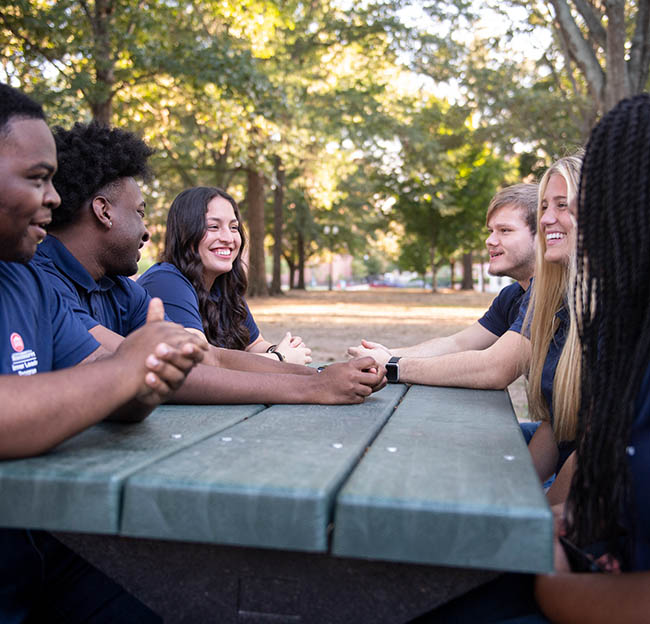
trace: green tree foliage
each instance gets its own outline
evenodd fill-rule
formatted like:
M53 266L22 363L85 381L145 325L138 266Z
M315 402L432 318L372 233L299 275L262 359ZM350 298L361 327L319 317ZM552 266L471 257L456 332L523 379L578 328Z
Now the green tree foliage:
M146 188L153 241L160 241L168 205L181 189L198 184L222 186L239 200L250 235L250 281L252 293L266 292L265 249L274 241L274 292L278 292L280 257L291 269L292 284L304 288L304 266L326 249L362 257L398 258L399 252L382 249L387 240L402 243L401 265L424 273L457 255L482 249L483 212L497 185L527 174L581 141L595 114L584 76L570 73L558 41L533 63L509 55L508 44L518 28L539 29L547 26L542 2L533 3L524 20L505 37L460 36L464 29L473 32L479 18L478 4L465 0L406 2L395 0L218 0L187 3L149 0L12 0L4 3L0 21L0 65L3 79L24 87L44 102L54 124L94 118L139 131L156 150L152 163L158 177ZM457 88L455 103L432 97L439 80ZM325 235L325 227L338 227L337 236ZM408 13L407 5L421 6L420 14Z
M4 3L0 21L3 66L6 72L26 83L45 82L57 96L80 95L94 118L105 123L114 122L113 107L116 97L126 106L136 106L134 87L156 84L168 77L194 83L212 83L228 94L255 92L259 84L263 92L266 87L258 71L247 40L233 36L225 20L233 10L229 2L186 3L126 0L60 0L56 2L18 0ZM261 2L243 2L253 9Z

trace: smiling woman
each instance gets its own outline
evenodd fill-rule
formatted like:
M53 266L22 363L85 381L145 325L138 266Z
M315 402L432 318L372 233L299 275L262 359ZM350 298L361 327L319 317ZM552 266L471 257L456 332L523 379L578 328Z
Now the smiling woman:
M181 192L172 203L168 216L164 250L160 262L149 269L138 281L153 296L160 297L170 318L188 328L202 332L211 344L215 346L248 351L298 364L305 364L311 362L311 352L298 337L293 337L288 333L278 345L273 345L262 336L245 301L247 279L242 259L246 241L237 204L229 194L217 187L195 187Z

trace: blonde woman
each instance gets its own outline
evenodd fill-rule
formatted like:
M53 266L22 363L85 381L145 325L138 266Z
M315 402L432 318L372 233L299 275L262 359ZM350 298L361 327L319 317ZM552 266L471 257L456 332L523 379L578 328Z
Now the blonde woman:
M581 154L560 159L549 168L540 182L538 218L538 231L535 278L529 303L523 302L519 317L510 329L528 337L528 388L529 410L532 419L542 421L529 446L540 478L545 479L556 472L574 449L580 386L580 352L575 322L568 302L575 269L576 227L575 209L582 161ZM551 504L565 499L571 470L567 470L549 494Z
M535 279L522 304L516 321L496 342L487 348L431 357L402 357L397 361L398 373L388 381L485 389L503 389L523 374L530 375L529 391L532 417L542 422L530 443L531 454L540 478L544 481L555 472L559 460L569 455L574 428L573 419L577 402L579 371L575 337L567 306L569 276L575 242L575 218L573 212L580 173L581 154L560 159L549 168L539 183ZM560 479L549 491L549 501L558 503L566 493L566 484ZM369 349L363 354L372 355L380 364L385 362L386 352L379 349ZM559 358L566 341L568 345L564 358Z

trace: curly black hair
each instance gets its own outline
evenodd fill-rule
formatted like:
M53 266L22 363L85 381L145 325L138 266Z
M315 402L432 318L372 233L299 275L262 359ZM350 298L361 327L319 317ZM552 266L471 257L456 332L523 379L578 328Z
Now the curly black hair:
M0 83L0 137L5 136L8 130L7 125L12 118L35 119L46 120L42 106L20 91L4 83Z
M246 240L237 203L228 193L216 187L194 187L183 191L175 198L168 213L164 250L161 256L162 261L175 265L191 283L197 293L204 332L209 342L215 346L243 350L249 345L250 333L245 324L247 313L244 298L247 287L247 278L242 259L245 250ZM203 265L197 248L206 231L206 215L208 203L217 196L224 198L232 205L238 224L238 230L241 237L241 246L238 254L233 263L232 270L217 277L210 291L206 289L203 280Z
M582 352L581 404L578 421L577 467L568 499L571 537L583 546L600 540L609 542L609 551L626 561L627 552L621 551L618 537L621 512L633 501L627 458L627 447L631 427L636 415L635 405L642 381L650 363L650 162L650 97L646 94L624 100L604 116L592 132L586 150L578 198L578 271L575 301Z
M84 203L100 190L123 178L131 177L148 178L150 170L146 161L154 152L145 142L132 132L105 126L94 121L88 124L76 123L69 131L57 126L53 131L58 155L58 169L53 179L53 183L61 198L61 205L53 214L52 227L59 227L73 221Z

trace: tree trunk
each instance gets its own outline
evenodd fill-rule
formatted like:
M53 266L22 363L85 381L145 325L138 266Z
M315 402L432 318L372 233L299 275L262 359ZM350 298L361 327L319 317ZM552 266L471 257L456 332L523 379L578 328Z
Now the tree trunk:
M298 281L297 290L305 290L305 242L303 233L300 230L298 233Z
M450 272L450 289L453 290L455 285L454 282L455 264L456 264L455 260L451 257L449 258Z
M436 269L437 269L435 261L435 244L432 243L430 247L430 264L432 271L432 276L431 293L437 293L437 280Z
M276 156L274 160L276 183L274 194L274 236L273 259L273 274L270 294L275 295L282 294L281 281L282 238L283 234L283 207L284 193L285 171L280 157Z
M462 290L473 290L472 261L472 251L467 253L463 254L462 262L463 268L463 275L461 287Z
M628 77L626 56L625 0L609 0L605 3L608 22L607 31L607 68L605 94L605 108L603 112L606 112L612 108L622 99L630 95L630 82Z
M90 98L90 105L93 119L105 125L110 125L112 114L113 89L115 82L113 51L111 45L111 23L113 12L113 2L109 0L96 0L94 14L90 19L93 33L94 45L93 53L95 69L96 87Z
M252 296L259 296L268 295L268 287L266 282L264 244L265 228L264 203L264 178L258 171L247 170L247 190L248 224L250 237L249 254L248 294Z
M293 257L285 253L283 256L288 267L289 275L289 289L292 290L294 289L295 279L296 264L294 261Z

